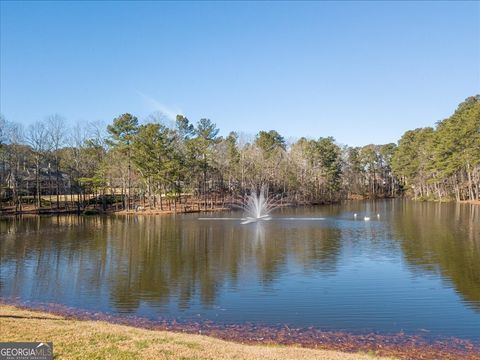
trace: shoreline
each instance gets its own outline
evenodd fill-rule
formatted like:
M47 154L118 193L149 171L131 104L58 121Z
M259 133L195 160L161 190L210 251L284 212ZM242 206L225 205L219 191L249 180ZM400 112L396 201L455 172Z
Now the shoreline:
M5 211L0 213L0 218L3 218L19 216L55 216L68 215L87 216L110 215L117 215L121 216L128 215L170 215L179 214L202 213L208 213L225 211L232 210L229 208L222 207L220 208L184 211L164 210L147 210L143 211L125 210L115 210L109 209L105 211L97 209L88 209L83 211L79 214L77 210L63 210L65 209L58 210L45 208L40 211L36 210L27 210L19 212L7 212ZM93 210L96 212L86 214L83 212L89 210Z
M217 208L197 210L195 209L183 211L167 210L159 210L153 209L134 211L136 210L125 210L115 211L110 214L117 215L143 215L147 216L156 215L171 215L180 214L203 213L212 213L217 212L228 211L232 208L224 207L219 207Z
M272 344L252 345L227 341L203 335L140 328L100 321L84 320L79 320L44 312L20 309L9 305L0 305L0 313L1 341L40 341L53 343L53 352L55 359L83 359L87 358L132 359L241 359L276 360L299 359L348 360L388 359L383 357L378 357L371 353L350 353L321 349L309 349L296 346L284 346Z
M465 204L480 205L480 200L462 200L464 201L461 201L459 202Z
M146 209L142 210L116 210L112 208L105 210L98 208L89 208L82 210L79 215L78 210L70 208L56 209L50 208L30 209L14 212L13 209L0 208L0 218L28 215L29 216L42 216L65 215L91 216L100 215L143 215L147 216L160 215L169 215L199 213L212 213L232 210L231 207L220 206L212 208L198 209L192 208L187 210L183 209L175 210ZM317 206L330 205L345 201L348 202L369 201L391 199L409 199L407 200L422 202L421 200L401 197L393 198L384 197L375 199L364 198L360 199L355 198L342 200L338 202L331 203L327 202L323 203L303 203L295 204L291 203L282 205L281 207L292 207ZM454 201L443 201L431 200L426 203L450 203L467 204L480 206L480 200L463 200L458 202ZM91 213L87 212L94 211Z
M466 358L480 360L480 342L450 337L444 337L436 339L429 339L416 335L409 335L402 333L385 335L376 333L362 334L355 334L338 331L323 331L312 327L306 328L290 328L286 325L276 327L251 324L220 325L209 321L199 322L180 322L165 319L153 320L130 315L123 316L91 311L85 311L56 304L27 304L0 298L0 313L4 313L5 309L11 308L19 312L26 311L38 314L48 314L62 317L67 320L108 323L112 326L126 326L147 331L166 332L172 334L188 334L192 336L206 336L210 339L254 346L278 346L297 347L304 349L324 350L345 353L366 354L404 359L420 358L425 359L453 359Z

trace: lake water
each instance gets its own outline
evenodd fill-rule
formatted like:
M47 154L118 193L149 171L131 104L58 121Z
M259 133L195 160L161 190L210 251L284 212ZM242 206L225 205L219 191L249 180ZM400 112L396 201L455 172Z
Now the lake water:
M56 303L80 309L119 314L132 314L151 319L165 318L186 321L211 320L220 324L251 322L271 326L279 324L363 333L367 332L421 334L429 336L453 336L480 341L480 207L474 205L421 203L402 200L372 202L350 202L338 205L276 210L271 221L242 225L236 220L198 221L198 214L156 216L30 217L0 220L0 298L43 303ZM242 217L239 211L201 215L203 217ZM283 220L278 217L324 217L325 220ZM371 216L371 221L362 221L365 215Z

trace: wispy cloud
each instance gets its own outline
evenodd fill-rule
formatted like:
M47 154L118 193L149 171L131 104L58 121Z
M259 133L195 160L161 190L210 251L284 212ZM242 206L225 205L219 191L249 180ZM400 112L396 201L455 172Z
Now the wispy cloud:
M184 114L180 108L167 105L160 102L148 95L138 90L135 90L138 95L143 99L152 112L159 112L161 113L170 120L175 120L177 114Z

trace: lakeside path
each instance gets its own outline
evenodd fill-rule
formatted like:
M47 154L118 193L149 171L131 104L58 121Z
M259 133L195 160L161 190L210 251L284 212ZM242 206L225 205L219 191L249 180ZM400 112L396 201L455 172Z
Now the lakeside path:
M337 351L310 349L291 346L267 345L248 345L226 341L206 336L163 331L149 330L99 321L81 320L72 319L44 312L26 310L7 305L0 305L0 341L38 341L53 342L55 359L202 359L258 359L267 360L298 359L353 360L394 359L366 354L354 353L345 353Z

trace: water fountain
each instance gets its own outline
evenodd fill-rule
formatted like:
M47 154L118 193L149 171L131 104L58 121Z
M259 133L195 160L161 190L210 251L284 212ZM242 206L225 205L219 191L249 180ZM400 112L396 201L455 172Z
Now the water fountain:
M265 221L271 219L270 212L275 206L277 202L273 198L268 196L268 191L265 185L263 185L258 192L257 189L253 189L243 202L239 205L247 214L246 218L242 218L242 224L246 224L259 221Z
M240 208L245 212L245 216L241 218L231 217L201 217L197 220L209 221L213 221L217 220L222 221L231 221L240 220L242 224L247 224L271 220L298 221L314 221L325 220L325 218L317 217L308 218L304 217L273 217L270 215L272 210L278 207L279 198L268 195L268 188L266 185L262 185L260 189L254 188L246 195L234 203L234 207Z

